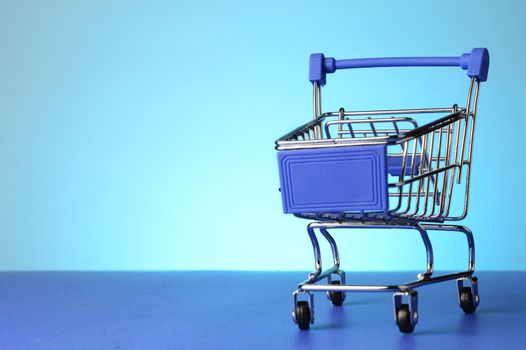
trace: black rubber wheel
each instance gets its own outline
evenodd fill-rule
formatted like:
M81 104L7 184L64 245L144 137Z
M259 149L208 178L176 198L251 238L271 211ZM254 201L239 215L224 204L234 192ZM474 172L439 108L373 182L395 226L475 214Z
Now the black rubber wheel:
M331 301L334 306L342 306L344 301L344 296L343 292L329 292L329 297ZM332 280L331 285L341 285L341 282L339 281L333 281Z
M460 294L460 305L463 311L467 314L471 314L475 312L477 307L473 299L471 287L462 287Z
M307 330L310 328L311 320L311 314L309 305L307 301L299 301L296 305L295 313L296 319L299 329L303 330Z
M414 327L411 323L410 319L411 317L408 304L402 304L398 310L397 311L397 324L401 333L411 333L414 331Z

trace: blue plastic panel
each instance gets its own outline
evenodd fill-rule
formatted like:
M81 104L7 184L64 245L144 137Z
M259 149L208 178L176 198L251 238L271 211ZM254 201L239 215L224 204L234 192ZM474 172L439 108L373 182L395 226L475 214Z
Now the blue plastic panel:
M283 209L285 213L303 213L353 211L386 211L388 207L388 197L386 155L386 149L384 145L378 146L369 146L311 149L278 151L278 158Z
M403 166L403 155L387 155L387 161L388 173L393 176L400 176L402 172ZM414 166L412 163L413 155L406 155L406 160L404 176L411 176L411 172L413 172L412 176L413 175L418 175L420 166L420 162L421 156L419 155L415 155L415 162Z

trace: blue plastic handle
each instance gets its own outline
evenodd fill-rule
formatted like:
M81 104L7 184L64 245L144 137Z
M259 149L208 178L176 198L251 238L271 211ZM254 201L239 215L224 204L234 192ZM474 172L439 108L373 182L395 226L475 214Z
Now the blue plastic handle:
M419 66L424 66L428 67L437 66L457 66L467 71L467 75L471 78L475 77L482 82L487 80L489 65L489 51L485 48L475 48L469 53L465 53L457 57L395 57L381 58L351 59L337 60L331 57L326 57L320 53L310 55L309 79L312 83L316 82L321 85L325 85L326 81L326 74L333 73L337 70L342 69L384 67Z

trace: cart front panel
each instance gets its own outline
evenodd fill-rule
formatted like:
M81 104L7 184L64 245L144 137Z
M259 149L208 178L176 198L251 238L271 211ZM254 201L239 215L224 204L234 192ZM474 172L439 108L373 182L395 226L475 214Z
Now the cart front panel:
M279 151L278 158L283 211L287 213L348 212L387 212L389 203L388 197L386 145L376 145L374 146L360 146L333 148L306 149Z

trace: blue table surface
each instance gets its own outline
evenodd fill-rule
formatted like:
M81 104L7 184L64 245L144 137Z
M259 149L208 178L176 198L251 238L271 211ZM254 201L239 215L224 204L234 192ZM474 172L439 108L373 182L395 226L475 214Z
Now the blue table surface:
M333 307L321 292L315 295L316 322L309 331L300 331L291 321L291 292L307 273L295 272L195 272L0 272L0 349L213 349L436 349L526 349L526 308L525 303L526 272L478 272L481 303L475 315L465 315L457 305L455 281L418 288L420 319L414 334L400 334L393 320L391 293L367 293L349 294L342 308ZM348 273L348 283L394 283L414 280L415 273L362 273Z

